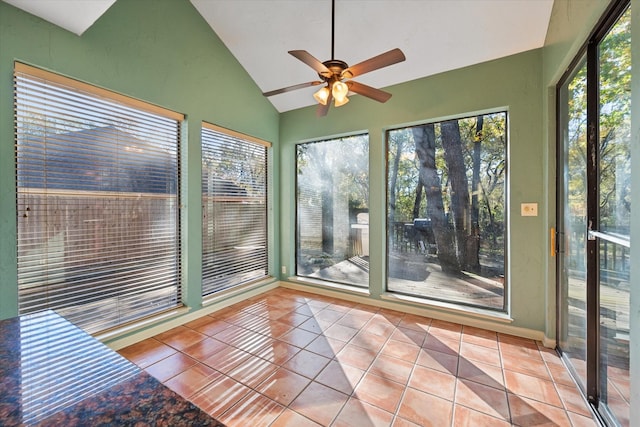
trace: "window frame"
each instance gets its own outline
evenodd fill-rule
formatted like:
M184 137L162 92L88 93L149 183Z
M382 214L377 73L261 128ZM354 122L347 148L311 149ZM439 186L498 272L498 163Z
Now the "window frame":
M214 298L221 293L259 283L271 277L270 270L271 257L269 253L271 245L270 233L271 229L270 225L271 219L269 207L270 194L269 185L271 174L271 143L267 141L239 132L204 121L201 125L201 193L202 217L202 262L201 267L202 287L201 296L206 300ZM205 266L207 259L205 255L206 245L215 243L209 240L205 234L205 229L207 222L208 203L205 201L205 197L216 197L212 195L207 195L204 190L205 168L205 132L212 132L212 138L215 134L228 139L233 143L251 144L246 146L251 150L261 146L264 150L264 169L262 197L248 197L257 201L261 198L264 207L263 214L264 228L262 238L264 243L262 267L265 273L259 277L244 270L245 275L249 274L249 277L240 278L226 285L211 286L205 285L206 277L213 271L206 271ZM235 276L242 275L243 269L235 271ZM215 263L215 255L208 258L210 262ZM232 278L234 274L230 274L224 277ZM236 196L231 195L228 202ZM213 150L208 153L213 155ZM252 265L247 262L245 265ZM241 190L240 185L237 190ZM215 142L211 139L210 143Z
M183 114L103 88L16 61L14 65L14 111L16 188L16 207L18 214L17 247L18 309L20 314L38 312L55 306L69 317L79 316L76 321L90 333L102 332L175 310L183 305L181 207L181 164L182 134L185 118ZM45 203L48 193L62 198L71 196L84 197L91 192L103 199L137 201L139 208L144 200L158 200L171 206L171 215L167 215L165 209L144 213L148 215L161 215L163 223L143 218L139 220L146 228L136 230L146 236L147 256L159 259L150 252L159 244L170 245L175 256L169 264L165 264L171 273L166 284L157 284L138 262L131 264L135 273L117 273L124 274L120 279L112 277L119 270L118 263L126 263L125 254L117 243L112 247L105 243L109 254L115 256L116 263L110 273L106 271L102 276L106 281L100 286L95 282L98 278L89 279L97 285L93 290L97 297L90 293L84 296L88 300L80 305L63 301L52 305L47 298L43 306L32 307L26 304L21 286L21 275L26 281L23 286L30 286L25 272L21 273L21 268L29 265L24 256L20 255L21 241L21 220L26 220L30 213L20 214L21 199L26 194L43 194ZM118 151L124 147L120 144L133 142L140 148L112 163L100 163L100 156L91 157L114 173L106 187L83 182L75 177L64 177L65 172L69 176L71 160L59 168L64 180L54 183L42 174L42 187L22 186L20 176L23 167L28 167L29 157L21 161L20 154L25 146L18 144L30 137L29 128L22 128L28 116L24 104L28 98L40 115L60 117L59 122L54 119L42 125L47 139L52 135L61 135L58 144L59 150L86 150L88 156L94 156L101 151L94 151L77 136L83 128L97 134L84 140L96 142L94 146ZM62 261L53 262L52 267L64 272L62 284L62 296L67 299L73 282L83 283L87 280L75 275L68 279L66 247ZM91 321L86 319L95 315L92 304L102 304L110 299L117 300L114 320ZM146 176L146 180L134 182L127 172L136 170L134 162L170 161L173 168L167 172L165 167L140 171L140 178ZM140 303L137 296L148 295L153 289L174 289L166 303ZM121 219L108 224L103 218L105 239L113 239L113 230L128 238L126 221ZM150 175L157 176L159 170L166 180L163 187L144 187L162 180L149 179ZM90 163L83 170L97 175L100 180L104 176L97 166ZM95 214L101 216L108 215L109 209L105 209ZM76 253L86 257L90 254L86 249ZM72 179L80 183L73 188L68 186ZM121 210L112 214L113 218L124 215ZM48 289L50 285L48 278L41 287ZM37 86L44 88L42 94L35 93ZM91 310L92 315L80 316L85 310ZM102 151L105 159L109 159L109 151ZM115 280L120 284L116 287L108 286ZM113 135L103 130L111 127ZM128 184L127 190L121 187L122 183ZM46 149L46 141L39 143ZM146 167L154 163L140 163ZM43 216L46 222L48 217L46 211ZM102 294L95 289L105 289ZM44 239L49 240L47 236L41 233ZM170 231L169 235L158 235ZM51 98L50 92L58 97ZM92 265L92 257L87 262ZM74 309L84 306L80 311ZM108 186L115 186L115 191ZM98 254L93 259L100 259Z

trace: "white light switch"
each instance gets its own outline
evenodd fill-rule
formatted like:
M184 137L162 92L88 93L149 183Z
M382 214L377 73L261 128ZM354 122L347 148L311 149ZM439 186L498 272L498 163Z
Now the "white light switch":
M536 203L521 203L521 216L537 216L538 214L538 204Z

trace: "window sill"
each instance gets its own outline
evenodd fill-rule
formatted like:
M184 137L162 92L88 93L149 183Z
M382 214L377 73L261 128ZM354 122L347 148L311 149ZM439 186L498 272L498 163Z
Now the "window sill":
M515 320L509 314L481 308L463 306L451 303L429 300L428 299L392 293L384 293L379 297L384 301L408 303L420 306L426 309L435 309L456 314L461 314L467 316L471 316L483 319L507 323L511 323Z
M204 298L201 306L206 307L220 302L252 290L256 288L259 288L269 284L274 284L274 287L278 286L275 277L270 276L263 279L245 284L232 287L228 289L217 292Z
M171 310L165 311L153 316L141 319L125 325L104 331L95 335L93 337L104 343L111 342L130 334L134 332L138 332L144 328L152 325L184 315L190 311L189 307L183 306Z
M350 285L340 284L321 280L298 276L293 276L286 279L288 282L305 285L311 285L331 290L338 290L343 292L350 293L355 295L369 297L370 293L368 288L360 288L356 286Z

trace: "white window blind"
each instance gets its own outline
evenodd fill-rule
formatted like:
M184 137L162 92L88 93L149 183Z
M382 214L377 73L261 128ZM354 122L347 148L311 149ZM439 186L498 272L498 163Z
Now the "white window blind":
M203 258L202 265L203 295L209 295L218 291L264 278L268 275L267 234L267 152L269 143L203 122L202 135L202 192L203 214Z
M178 194L179 172L178 151L182 115L20 63L15 64L15 119L18 231L17 236L19 308L21 314L53 309L89 332L97 332L181 305L180 271L179 206Z

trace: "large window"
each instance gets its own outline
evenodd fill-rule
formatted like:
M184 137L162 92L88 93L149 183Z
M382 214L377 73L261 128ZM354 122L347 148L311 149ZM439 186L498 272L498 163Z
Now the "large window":
M203 295L209 295L218 291L264 278L268 275L267 233L267 152L269 143L205 123L203 123L202 134L202 188L203 222L202 238L203 242L202 267Z
M369 148L368 135L353 136L297 145L296 152L297 179L296 200L297 207L296 246L296 275L355 286L368 288L369 278L369 183L368 156Z
M390 292L501 311L505 309L505 218L507 113L498 112L387 131L388 257L387 288Z
M88 332L95 332L181 305L178 182L179 175L178 150L182 115L101 89L21 64L15 63L15 113L18 223L17 247L19 310L21 314L54 309Z

